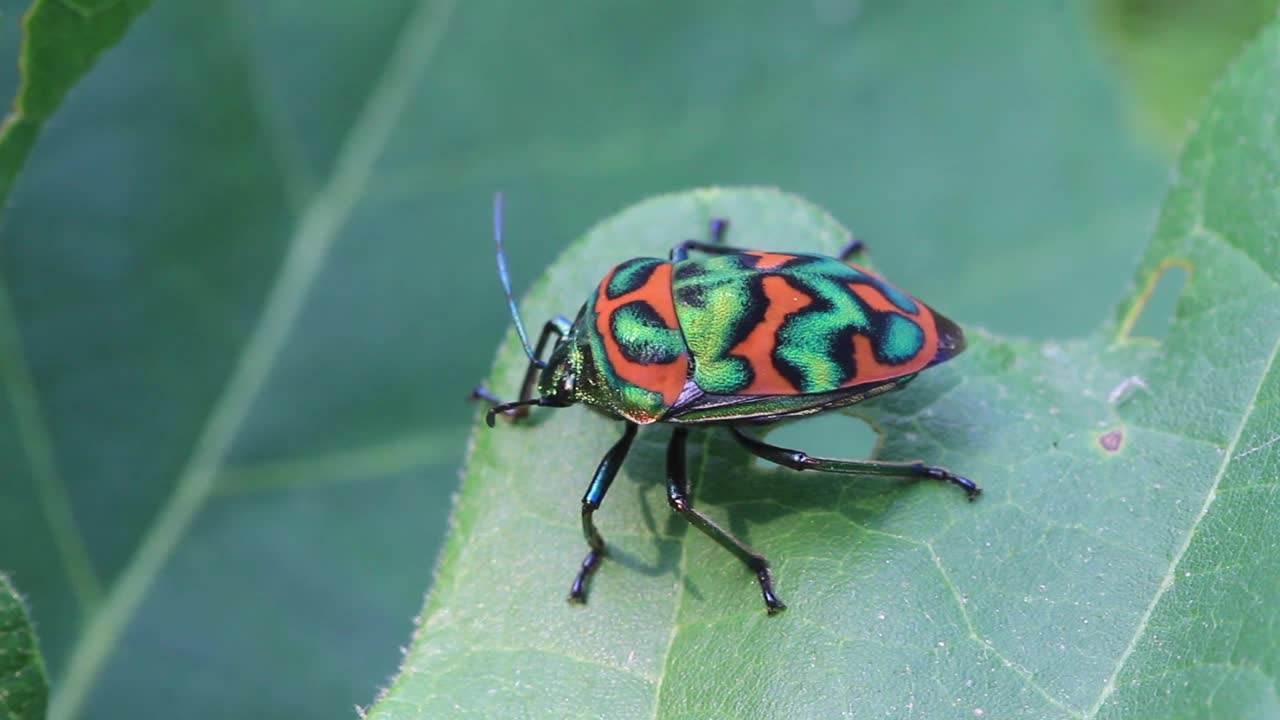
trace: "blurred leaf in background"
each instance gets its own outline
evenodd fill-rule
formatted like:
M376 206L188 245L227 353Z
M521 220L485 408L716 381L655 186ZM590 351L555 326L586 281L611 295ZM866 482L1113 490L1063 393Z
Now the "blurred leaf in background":
M594 220L647 195L696 185L760 183L782 186L826 206L872 243L879 267L965 322L1036 337L1086 332L1128 279L1164 183L1162 164L1127 133L1122 100L1091 44L1083 11L1058 2L938 4L823 0L805 6L694 4L659 10L645 3L468 4L434 0L161 3L140 15L119 47L103 56L48 122L0 220L4 401L0 403L0 563L28 593L54 680L53 716L121 717L180 707L186 717L340 717L391 672L439 550L472 409L464 400L508 323L492 268L487 203L496 188L509 192L511 263L520 287ZM18 57L20 1L0 0L0 54ZM41 39L66 53L93 55L77 36L60 33ZM65 9L121 13L120 4L48 3ZM0 71L0 91L13 95L19 76Z
M1175 151L1189 132L1213 83L1239 50L1276 16L1278 0L1090 0L1091 13L1108 51L1133 95L1133 106L1140 128L1160 147Z
M13 585L4 573L0 573L0 711L7 720L40 720L45 717L48 690L45 666L40 654L27 610Z
M66 93L90 68L101 52L118 43L134 18L149 5L150 0L80 0L75 3L46 0L32 4L24 22L35 41L23 45L20 62L25 78L13 100L13 106L0 129L0 207L5 203L15 179L39 135L42 126L59 106ZM6 81L6 95L13 94Z

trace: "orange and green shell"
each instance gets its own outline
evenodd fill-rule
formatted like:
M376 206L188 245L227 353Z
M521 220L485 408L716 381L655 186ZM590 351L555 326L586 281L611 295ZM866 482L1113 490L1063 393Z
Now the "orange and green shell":
M609 272L586 303L543 376L544 385L566 372L575 373L575 399L637 423L699 423L748 419L771 420L847 405L905 384L922 370L956 355L965 347L961 328L866 269L826 256L749 251L674 262L653 258L629 259Z

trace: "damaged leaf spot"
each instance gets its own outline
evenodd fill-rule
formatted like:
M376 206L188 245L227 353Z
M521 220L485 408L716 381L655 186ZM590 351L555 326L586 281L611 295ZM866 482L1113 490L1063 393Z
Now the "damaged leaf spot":
M1133 375L1126 378L1117 385L1108 395L1108 402L1115 407L1123 404L1133 397L1134 393L1140 390L1149 390L1148 386L1139 375Z
M1150 275L1144 288L1122 319L1118 339L1123 342L1141 338L1158 342L1163 341L1173 320L1178 296L1186 285L1193 269L1189 261L1178 258L1168 258Z
M1108 452L1113 453L1118 452L1121 448L1123 444L1124 438L1123 430L1120 428L1116 428L1100 435L1098 439L1099 445Z

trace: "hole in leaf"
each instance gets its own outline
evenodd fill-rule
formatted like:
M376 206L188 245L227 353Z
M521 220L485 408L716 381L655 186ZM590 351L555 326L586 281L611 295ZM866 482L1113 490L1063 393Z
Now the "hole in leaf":
M841 459L863 459L871 456L877 441L877 434L868 423L858 418L836 412L823 414L780 424L768 432L765 438L769 443L791 449L800 450L813 456ZM762 467L773 467L772 463L757 458L757 464Z
M1129 317L1125 322L1122 337L1142 337L1162 341L1166 338L1173 321L1178 296L1185 286L1190 276L1190 265L1184 260L1168 260L1155 274L1131 311Z

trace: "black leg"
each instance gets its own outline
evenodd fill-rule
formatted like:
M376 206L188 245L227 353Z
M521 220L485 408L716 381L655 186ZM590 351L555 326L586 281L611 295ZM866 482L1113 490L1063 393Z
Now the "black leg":
M763 442L744 433L736 427L730 427L734 436L747 450L760 457L774 463L797 470L815 470L843 474L851 474L914 479L925 478L950 482L963 489L972 502L982 490L969 479L952 473L944 468L925 465L921 462L890 462L863 460L841 460L812 457L801 451L778 447Z
M670 252L670 261L675 262L686 260L690 251L695 250L711 254L731 254L744 252L744 249L725 246L724 243L729 224L728 219L716 218L710 222L710 242L694 240L686 240L675 246ZM836 256L842 261L848 261L854 256L866 252L867 248L862 240L855 238L845 244Z
M572 322L562 316L557 316L545 324L537 342L534 356L540 360L553 334L558 339L564 337L572 326ZM531 400L541 366L537 361L531 360L522 383L518 403ZM504 405L503 401L482 385L472 391L471 399L487 401L496 405ZM529 411L527 405L506 411L505 414L517 419L526 417Z
M744 249L731 247L723 245L729 225L729 220L721 218L717 218L710 221L710 241L686 240L675 246L670 252L670 261L675 262L686 260L690 251L695 250L710 254L731 254L744 252Z
M694 240L686 240L675 246L670 252L670 262L679 262L687 259L690 250L695 250L710 254L732 254L744 252L744 249L715 244Z
M710 237L712 243L718 245L723 244L729 225L729 220L722 218L716 218L711 220L710 225Z
M693 508L687 481L686 452L687 429L678 427L672 433L668 448L667 463L668 485L668 500L672 508L686 518L690 523L731 552L754 573L759 583L768 613L772 614L786 608L774 593L769 565L765 557Z
M602 459L582 500L582 526L585 539L590 549L573 583L569 597L570 602L584 603L586 599L586 584L589 578L595 571L606 552L604 540L595 527L592 517L595 510L599 508L627 454L637 431L637 425L627 421L624 434Z
M847 261L855 255L864 253L867 249L865 243L858 239L854 238L849 241L841 250L837 256L842 261Z
M557 316L545 324L538 340L535 351L535 357L541 359L544 351L552 335L558 340L568 334L573 323L563 316ZM521 388L520 400L526 400L532 397L534 388L541 368L539 364L531 361L527 369Z
M495 405L503 405L505 401L495 395L484 386L482 385L473 389L470 399L475 400L483 400Z

